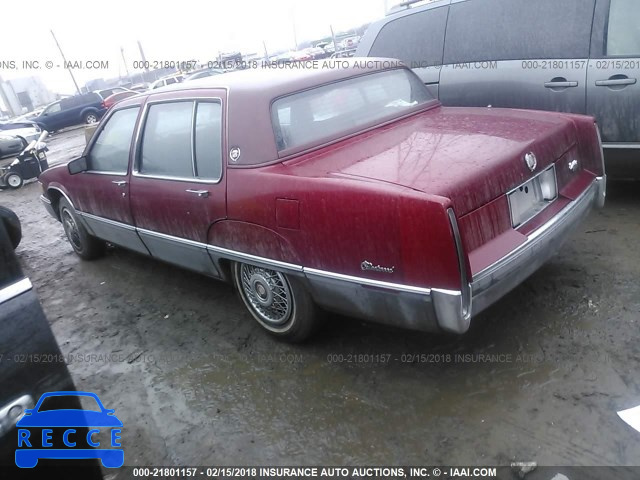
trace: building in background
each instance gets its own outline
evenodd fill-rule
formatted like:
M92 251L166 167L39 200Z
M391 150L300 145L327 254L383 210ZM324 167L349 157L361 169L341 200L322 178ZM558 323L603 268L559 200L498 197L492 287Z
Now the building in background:
M56 100L56 96L49 91L39 77L35 76L7 80L0 79L0 97L9 115L14 116L29 112L39 107L44 106Z

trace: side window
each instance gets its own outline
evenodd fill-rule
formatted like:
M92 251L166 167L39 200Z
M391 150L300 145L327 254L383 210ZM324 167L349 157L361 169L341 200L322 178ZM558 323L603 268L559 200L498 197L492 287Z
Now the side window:
M61 111L61 107L60 103L55 103L46 109L43 113L47 114L51 114L56 113Z
M149 175L189 178L194 176L191 147L192 139L192 132L191 128L194 103L185 101L152 105L149 109L143 135L139 171L144 174Z
M554 0L472 0L451 5L447 27L444 55L444 64L490 61L532 59L588 58L594 6L595 0L565 0L561 2Z
M174 177L187 179L194 178L210 180L217 180L221 178L222 170L222 108L219 102L204 101L200 102L184 101L152 105L149 109L142 139L139 172L145 175ZM195 109L195 130L191 130L194 118L194 107Z
M611 0L611 4L607 32L607 46L606 50L608 56L626 56L635 57L640 56L640 3L636 0Z
M207 102L197 103L195 130L195 148L196 170L196 177L205 179L216 180L221 179L222 167L222 112L220 103Z
M139 110L138 106L117 111L113 113L99 134L89 153L88 158L89 169L95 171L121 173L127 172L128 168L130 147Z
M440 7L401 17L386 24L379 32L368 55L374 57L396 58L402 60L407 66L414 68L438 66L442 64L443 49L448 7Z

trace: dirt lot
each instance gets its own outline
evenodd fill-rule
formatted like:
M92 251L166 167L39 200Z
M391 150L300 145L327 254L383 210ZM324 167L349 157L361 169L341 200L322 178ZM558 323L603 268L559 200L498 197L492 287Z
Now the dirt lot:
M319 337L309 344L295 347L272 340L253 321L229 286L119 249L112 249L104 260L85 262L75 256L60 227L39 204L37 183L16 191L0 191L0 203L14 209L22 219L25 237L17 252L39 295L79 390L95 391L124 423L123 440L126 465L287 464L461 464L502 465L514 461L534 461L541 465L640 465L640 435L621 421L615 411L640 404L640 183L610 183L607 208L591 215L556 258L516 290L475 320L469 333L461 338L393 330L331 315ZM81 143L64 134L52 140L52 158L64 145L81 150Z

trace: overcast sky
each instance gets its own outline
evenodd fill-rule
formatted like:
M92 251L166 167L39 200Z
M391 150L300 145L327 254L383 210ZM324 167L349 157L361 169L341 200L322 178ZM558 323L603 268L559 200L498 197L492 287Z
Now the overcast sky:
M147 60L215 60L220 51L240 50L244 53L263 52L262 43L263 39L270 51L294 47L294 22L298 41L318 38L330 34L329 25L337 32L383 17L386 3L390 6L401 0L235 0L231 1L211 0L138 1L134 0L85 1L67 0L32 0L28 1L4 0L1 7L3 22L0 31L0 61L16 60L20 69L23 60L40 60L41 70L33 71L0 69L0 76L6 79L35 75L40 76L49 89L57 93L74 93L74 88L68 72L54 67L48 71L43 64L48 60L63 65L49 29L54 30L68 60L109 60L109 71L74 71L81 87L86 81L96 78L126 75L120 51L123 46L130 72L134 60L140 60L137 39L142 42Z

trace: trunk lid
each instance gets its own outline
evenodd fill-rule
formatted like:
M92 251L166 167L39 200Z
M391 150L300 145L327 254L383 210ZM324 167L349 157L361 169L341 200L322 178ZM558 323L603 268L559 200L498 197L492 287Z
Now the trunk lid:
M503 195L539 173L558 159L576 143L576 129L571 119L562 115L536 111L483 108L453 108L439 107L374 130L286 163L298 175L351 177L380 181L451 199L457 215L461 216ZM537 165L533 172L523 158L530 152L536 155Z

